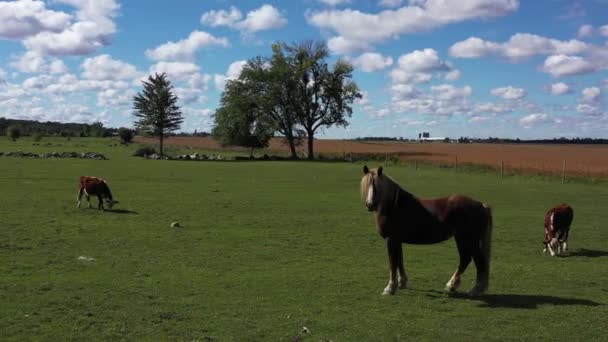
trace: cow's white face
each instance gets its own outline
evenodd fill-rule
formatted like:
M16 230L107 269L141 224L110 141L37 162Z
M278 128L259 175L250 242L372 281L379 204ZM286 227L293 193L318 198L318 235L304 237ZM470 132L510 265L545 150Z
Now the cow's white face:
M108 209L112 209L113 205L118 203L120 202L110 199L105 199L105 203L108 208Z

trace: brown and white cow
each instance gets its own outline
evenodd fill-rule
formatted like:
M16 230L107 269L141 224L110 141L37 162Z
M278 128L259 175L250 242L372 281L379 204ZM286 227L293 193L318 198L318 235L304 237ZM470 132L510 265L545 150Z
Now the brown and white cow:
M567 245L570 227L573 220L573 208L566 204L561 204L552 208L546 213L544 223L545 240L543 242L545 246L543 253L549 251L551 256L556 256L556 249L558 254L565 253L569 247Z
M105 180L97 177L89 176L80 176L80 188L78 193L77 202L77 208L80 208L82 195L85 195L90 209L92 208L90 200L90 196L97 196L99 201L98 204L98 210L105 210L104 205L104 201L108 208L108 209L112 209L112 206L119 202L114 200L113 200L111 192L107 183Z

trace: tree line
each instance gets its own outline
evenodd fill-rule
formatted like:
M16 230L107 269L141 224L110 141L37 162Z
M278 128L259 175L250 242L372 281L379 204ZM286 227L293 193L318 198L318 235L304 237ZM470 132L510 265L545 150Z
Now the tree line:
M117 129L104 127L100 121L92 124L80 123L65 123L48 121L44 122L33 120L23 120L11 119L0 117L0 135L9 135L9 131L18 130L20 136L30 136L34 135L51 136L76 137L100 137L112 135L117 133Z

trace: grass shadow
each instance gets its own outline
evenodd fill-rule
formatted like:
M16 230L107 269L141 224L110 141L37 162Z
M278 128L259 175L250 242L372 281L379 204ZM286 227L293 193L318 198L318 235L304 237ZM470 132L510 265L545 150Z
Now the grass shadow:
M531 309L536 309L541 305L552 305L563 306L567 305L588 306L599 306L605 304L586 299L568 298L545 295L531 295L509 294L489 294L477 297L472 297L465 293L456 292L448 295L451 298L475 301L481 302L479 307L500 308ZM435 298L445 298L446 294L442 292L443 296L435 295L428 295ZM438 291L434 291L432 292L439 293Z
M576 251L571 252L561 256L564 257L590 257L588 258L604 257L608 256L608 251L597 250L581 248Z
M124 209L112 209L110 210L106 210L107 212L119 214L138 214L138 212Z

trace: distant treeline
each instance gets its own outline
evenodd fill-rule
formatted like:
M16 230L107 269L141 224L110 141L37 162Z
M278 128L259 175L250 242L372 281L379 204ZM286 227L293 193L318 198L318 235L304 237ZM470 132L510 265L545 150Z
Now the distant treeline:
M351 140L360 141L415 141L415 139L410 140L402 137L399 138L395 137L359 137Z
M21 136L30 136L34 135L47 136L76 137L101 137L114 136L118 135L118 128L105 127L100 121L92 124L78 123L72 123L50 122L52 121L43 122L32 120L24 120L8 119L0 117L0 136L6 135L8 127L18 127ZM194 133L181 133L175 134L175 136L192 137L204 137L212 135L208 132L199 132L195 131Z
M78 123L42 122L31 120L21 120L0 118L0 135L6 135L7 129L10 127L18 127L21 136L39 135L48 136L79 137L101 137L115 135L117 134L117 128L105 128L101 122L90 124Z
M491 137L487 138L479 138L461 137L457 139L446 138L436 142L455 143L488 143L511 144L608 144L608 138L567 138L563 137L550 139L515 139ZM411 139L392 137L359 137L352 140L359 141L418 141L418 139Z
M493 137L485 138L477 138L461 137L455 140L449 140L452 141L462 143L499 143L516 144L520 143L525 144L608 144L608 138L583 138L579 137L573 138L567 138L563 137L550 139L519 139L497 138Z

